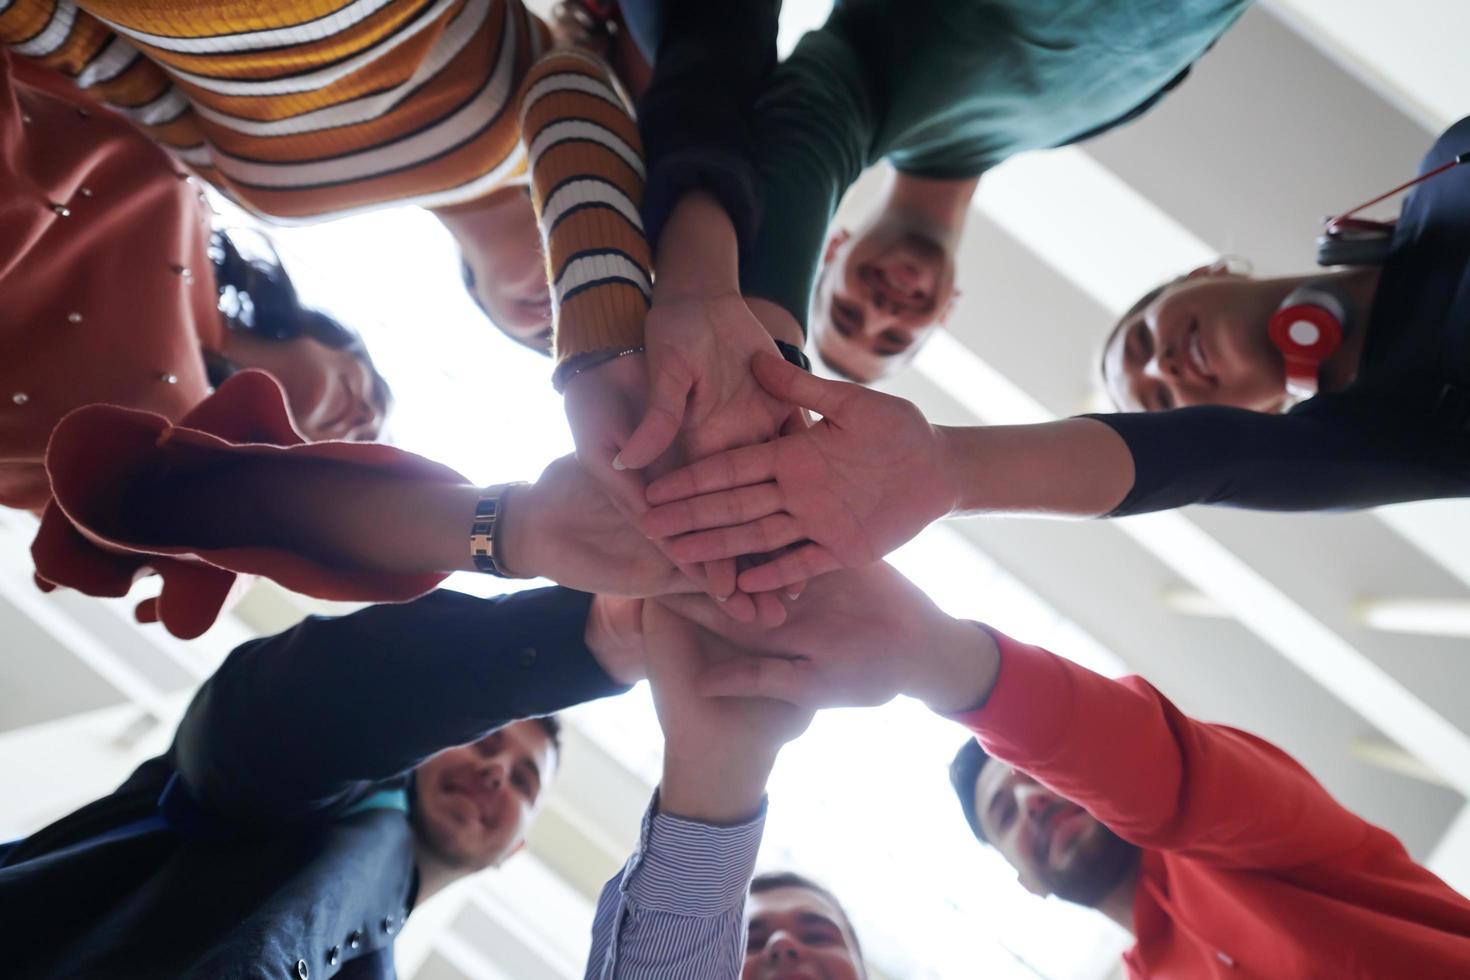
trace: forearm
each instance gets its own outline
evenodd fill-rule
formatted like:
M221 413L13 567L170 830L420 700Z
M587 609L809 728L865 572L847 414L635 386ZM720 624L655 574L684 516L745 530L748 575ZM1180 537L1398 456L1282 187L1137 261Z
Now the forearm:
M750 154L750 119L752 103L776 62L776 39L780 4L771 0L744 0L738 3L660 3L663 34L658 46L652 84L639 103L639 124L647 150L649 177L643 212L651 239L659 239L673 209L693 189L700 188L713 194L731 220L740 244L748 249L760 216L758 184Z
M1261 867L1308 863L1322 855L1353 846L1363 834L1363 821L1342 808L1301 766L1279 749L1247 733L1189 718L1142 678L1109 679L1043 649L998 635L1000 670L984 705L950 715L974 732L989 754L1039 779L1055 792L1082 806L1116 832L1141 846L1183 851L1205 859L1240 866Z
M591 950L585 976L602 980L639 980L657 977L699 977L703 980L737 980L741 975L745 943L743 908L763 830L764 812L759 809L752 818L736 826L714 826L659 813L657 797L645 815L638 847L622 871L605 885L594 918Z
M1133 483L1133 461L1127 445L1110 427L1091 419L1069 419L1023 426L938 427L948 481L956 500L955 514L1009 513L1090 517L1108 514L1124 499Z
M468 483L431 483L327 464L301 467L280 474L267 491L266 525L262 529L279 545L324 562L389 573L412 574L474 570L467 541L481 489Z
M403 773L442 748L475 740L489 730L519 718L546 713L627 689L611 678L587 645L587 618L592 596L563 589L541 589L488 600L443 590L410 603L374 606L341 618L311 617L287 631L240 646L202 688L189 707L176 739L177 762L191 792L214 809L246 819L294 819L332 806L365 784Z
M601 61L578 53L558 51L541 58L527 74L520 110L523 140L528 147L532 198L543 241L553 299L556 357L560 360L582 353L640 344L651 290L651 260L639 215L644 183L641 141L634 122Z
M467 539L480 489L449 478L440 480L333 461L280 455L270 458L247 458L169 483L169 493L145 487L133 512L148 515L142 522L153 544L201 549L260 548L284 550L326 567L403 574L429 574L472 569Z
M738 245L734 227L719 201L707 191L692 190L682 196L670 214L658 241L655 253L658 273L654 296L658 303L730 295L738 292L739 262Z
M1116 503L1109 516L1137 514L1201 503L1277 511L1336 510L1368 507L1403 501L1470 494L1470 474L1461 445L1425 427L1410 424L1372 396L1327 395L1285 414L1270 414L1216 405L1187 407L1164 412L1097 415L1086 419L1108 429L1129 448L1134 476L1126 495Z
M999 677L1000 651L995 638L988 630L972 622L956 619L936 610L935 621L927 633L927 639L917 648L926 652L904 693L920 700L937 713L953 715L975 710L986 703Z

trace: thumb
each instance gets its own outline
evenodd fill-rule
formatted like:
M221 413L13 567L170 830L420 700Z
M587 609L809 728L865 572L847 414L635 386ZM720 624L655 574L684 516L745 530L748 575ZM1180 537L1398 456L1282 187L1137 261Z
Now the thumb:
M713 697L763 697L799 705L806 705L809 694L810 677L807 665L800 661L778 657L744 655L709 665L702 670L696 679L696 688L701 695Z
M657 459L673 444L682 424L691 384L688 378L660 372L654 374L648 407L642 420L624 444L621 451L612 461L615 469L642 469Z
M860 386L846 382L820 379L774 354L762 351L754 355L751 361L752 373L763 388L771 395L782 401L814 411L826 417L840 414L845 403L856 393L864 390Z

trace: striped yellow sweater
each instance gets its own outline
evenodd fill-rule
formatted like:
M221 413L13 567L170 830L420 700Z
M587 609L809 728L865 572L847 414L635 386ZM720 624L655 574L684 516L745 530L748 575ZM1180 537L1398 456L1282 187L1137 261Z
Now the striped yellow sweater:
M391 204L448 207L466 205L526 174L528 151L534 165L533 198L542 224L557 316L557 356L638 342L650 288L649 256L638 215L644 173L636 127L601 62L571 52L550 52L550 30L517 0L230 0L205 4L173 0L0 0L0 43L72 77L99 100L124 114L247 208L278 223L334 217Z

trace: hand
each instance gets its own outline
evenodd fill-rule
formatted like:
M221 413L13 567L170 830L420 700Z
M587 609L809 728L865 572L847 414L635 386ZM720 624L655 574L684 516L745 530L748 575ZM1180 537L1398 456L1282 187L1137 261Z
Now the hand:
M709 698L696 691L696 680L703 669L740 656L729 642L651 601L643 603L647 668L659 720L665 734L664 776L660 794L661 809L670 813L711 823L733 823L749 818L758 807L771 766L781 746L802 733L810 723L812 710L764 698ZM736 624L711 608L714 617L723 623Z
M738 245L734 228L718 200L706 191L692 191L681 198L669 215L656 248L657 277L652 308L645 322L650 391L649 410L621 453L620 464L638 470L653 464L679 439L687 459L697 459L714 452L771 438L789 412L756 385L749 372L749 357L758 350L776 352L770 334L739 294Z
M708 696L771 697L812 708L881 705L900 693L919 698L939 713L956 713L976 706L988 695L998 671L999 655L991 635L974 624L958 621L944 613L915 586L884 562L840 572L811 583L783 626L768 631L730 622L699 597L668 597L649 604L665 606L742 647L747 655L707 664L700 672L697 691Z
M707 561L737 555L771 552L804 540L810 542L740 575L738 585L748 593L772 590L841 568L861 567L880 558L953 509L958 498L947 473L941 437L912 403L853 384L818 379L772 355L760 354L752 360L753 375L770 395L822 414L822 421L771 442L726 452L652 481L647 492L653 507L639 521L649 536L687 535L675 541L669 551L678 561Z
M610 501L624 514L634 518L647 509L643 473L613 463L647 400L647 366L644 355L627 355L575 375L566 386L564 405L582 466L606 492ZM745 621L780 622L785 612L774 596L762 597L759 602L735 591L735 562L721 561L706 564L690 563L678 565L685 576L724 602L730 616ZM656 546L667 555L670 543L657 539Z
M614 507L609 496L571 455L553 461L531 487L512 491L505 507L504 563L512 573L529 577L542 576L572 588L611 595L644 596L684 591L699 591L699 585L689 579Z
M773 438L793 411L762 388L750 372L751 356L763 351L777 357L773 340L739 295L734 292L707 296L657 297L644 326L650 383L648 412L622 449L617 464L633 470L648 467L677 442L686 459L700 459L713 453Z
M773 341L736 293L712 298L689 298L655 304L646 321L645 336L652 379L648 415L624 445L615 465L636 470L657 463L654 472L667 467L670 452L680 460L698 460L710 454L775 438L794 412L765 391L749 372L750 357L759 352L776 353ZM726 604L731 616L743 620L754 618L773 626L784 618L784 610L776 596L752 593L750 600L736 594L734 553L703 563L709 591L713 595L732 598L736 604Z

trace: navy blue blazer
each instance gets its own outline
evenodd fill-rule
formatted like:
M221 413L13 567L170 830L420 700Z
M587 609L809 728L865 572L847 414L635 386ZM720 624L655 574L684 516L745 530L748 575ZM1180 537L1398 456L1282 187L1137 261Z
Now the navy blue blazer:
M582 639L591 596L555 587L486 600L444 590L403 605L380 605L338 618L313 617L278 635L238 646L196 695L167 753L143 764L118 790L27 838L0 859L0 973L7 977L188 978L392 978L392 943L415 901L411 819L399 809L359 807L379 791L404 788L412 802L412 769L447 746L468 743L505 724L625 690L599 667Z

